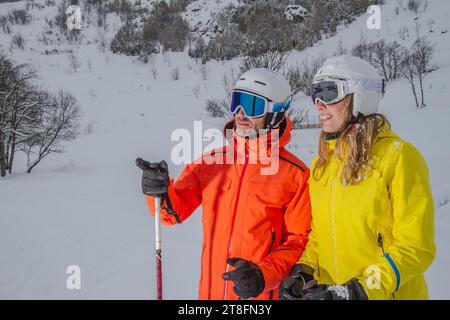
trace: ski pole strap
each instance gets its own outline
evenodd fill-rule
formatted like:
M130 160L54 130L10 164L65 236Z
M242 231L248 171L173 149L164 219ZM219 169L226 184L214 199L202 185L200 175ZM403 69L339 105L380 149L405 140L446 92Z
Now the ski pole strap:
M170 198L168 195L168 193L164 193L162 197L163 202L165 202L166 206L162 205L161 208L162 209L163 209L170 215L174 216L178 224L181 224L182 222L180 218L176 212L173 209Z

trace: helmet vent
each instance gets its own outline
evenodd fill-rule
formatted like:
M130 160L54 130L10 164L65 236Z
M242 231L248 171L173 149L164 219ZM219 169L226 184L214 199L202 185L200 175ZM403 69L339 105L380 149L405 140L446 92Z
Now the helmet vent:
M254 82L258 84L260 84L266 86L268 85L266 83L255 80Z

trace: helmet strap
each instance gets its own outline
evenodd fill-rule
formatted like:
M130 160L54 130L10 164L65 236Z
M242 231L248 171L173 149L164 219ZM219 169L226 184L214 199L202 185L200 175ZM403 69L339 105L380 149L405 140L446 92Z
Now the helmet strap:
M361 113L359 111L357 116L352 115L350 120L345 128L339 131L331 133L327 133L325 137L325 139L326 141L339 139L343 133L349 130L353 130L353 129L356 125L356 124L365 116Z
M278 127L284 118L285 114L284 110L280 112L268 113L268 117L266 121L266 125L265 127L269 129L269 130L278 128Z

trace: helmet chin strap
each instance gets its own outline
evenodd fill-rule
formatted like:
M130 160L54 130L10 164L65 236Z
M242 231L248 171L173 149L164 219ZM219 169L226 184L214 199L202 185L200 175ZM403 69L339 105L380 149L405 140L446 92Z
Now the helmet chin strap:
M266 123L265 127L270 130L278 128L280 124L283 120L284 119L285 111L281 112L270 113L266 122Z
M348 130L353 128L356 124L357 123L362 119L364 115L361 113L359 111L357 116L355 116L352 114L350 121L345 125L344 129L331 133L327 133L325 137L325 139L326 141L339 139L341 135Z

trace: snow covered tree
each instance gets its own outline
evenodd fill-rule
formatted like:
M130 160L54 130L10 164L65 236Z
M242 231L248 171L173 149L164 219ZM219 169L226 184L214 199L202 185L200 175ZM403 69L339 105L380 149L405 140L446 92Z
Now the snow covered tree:
M141 31L137 29L135 25L127 22L122 26L116 34L111 42L111 49L113 53L126 54L126 55L135 56L149 55L153 53L157 52L153 42L147 39L144 39L143 35Z
M162 1L154 5L152 12L145 22L143 30L143 36L145 40L156 41L160 42L163 46L165 50L181 51L184 50L189 34L189 25L181 16L178 12L172 10L166 2Z
M20 24L24 25L30 23L32 19L32 16L24 9L14 9L9 13L8 17L11 24Z

